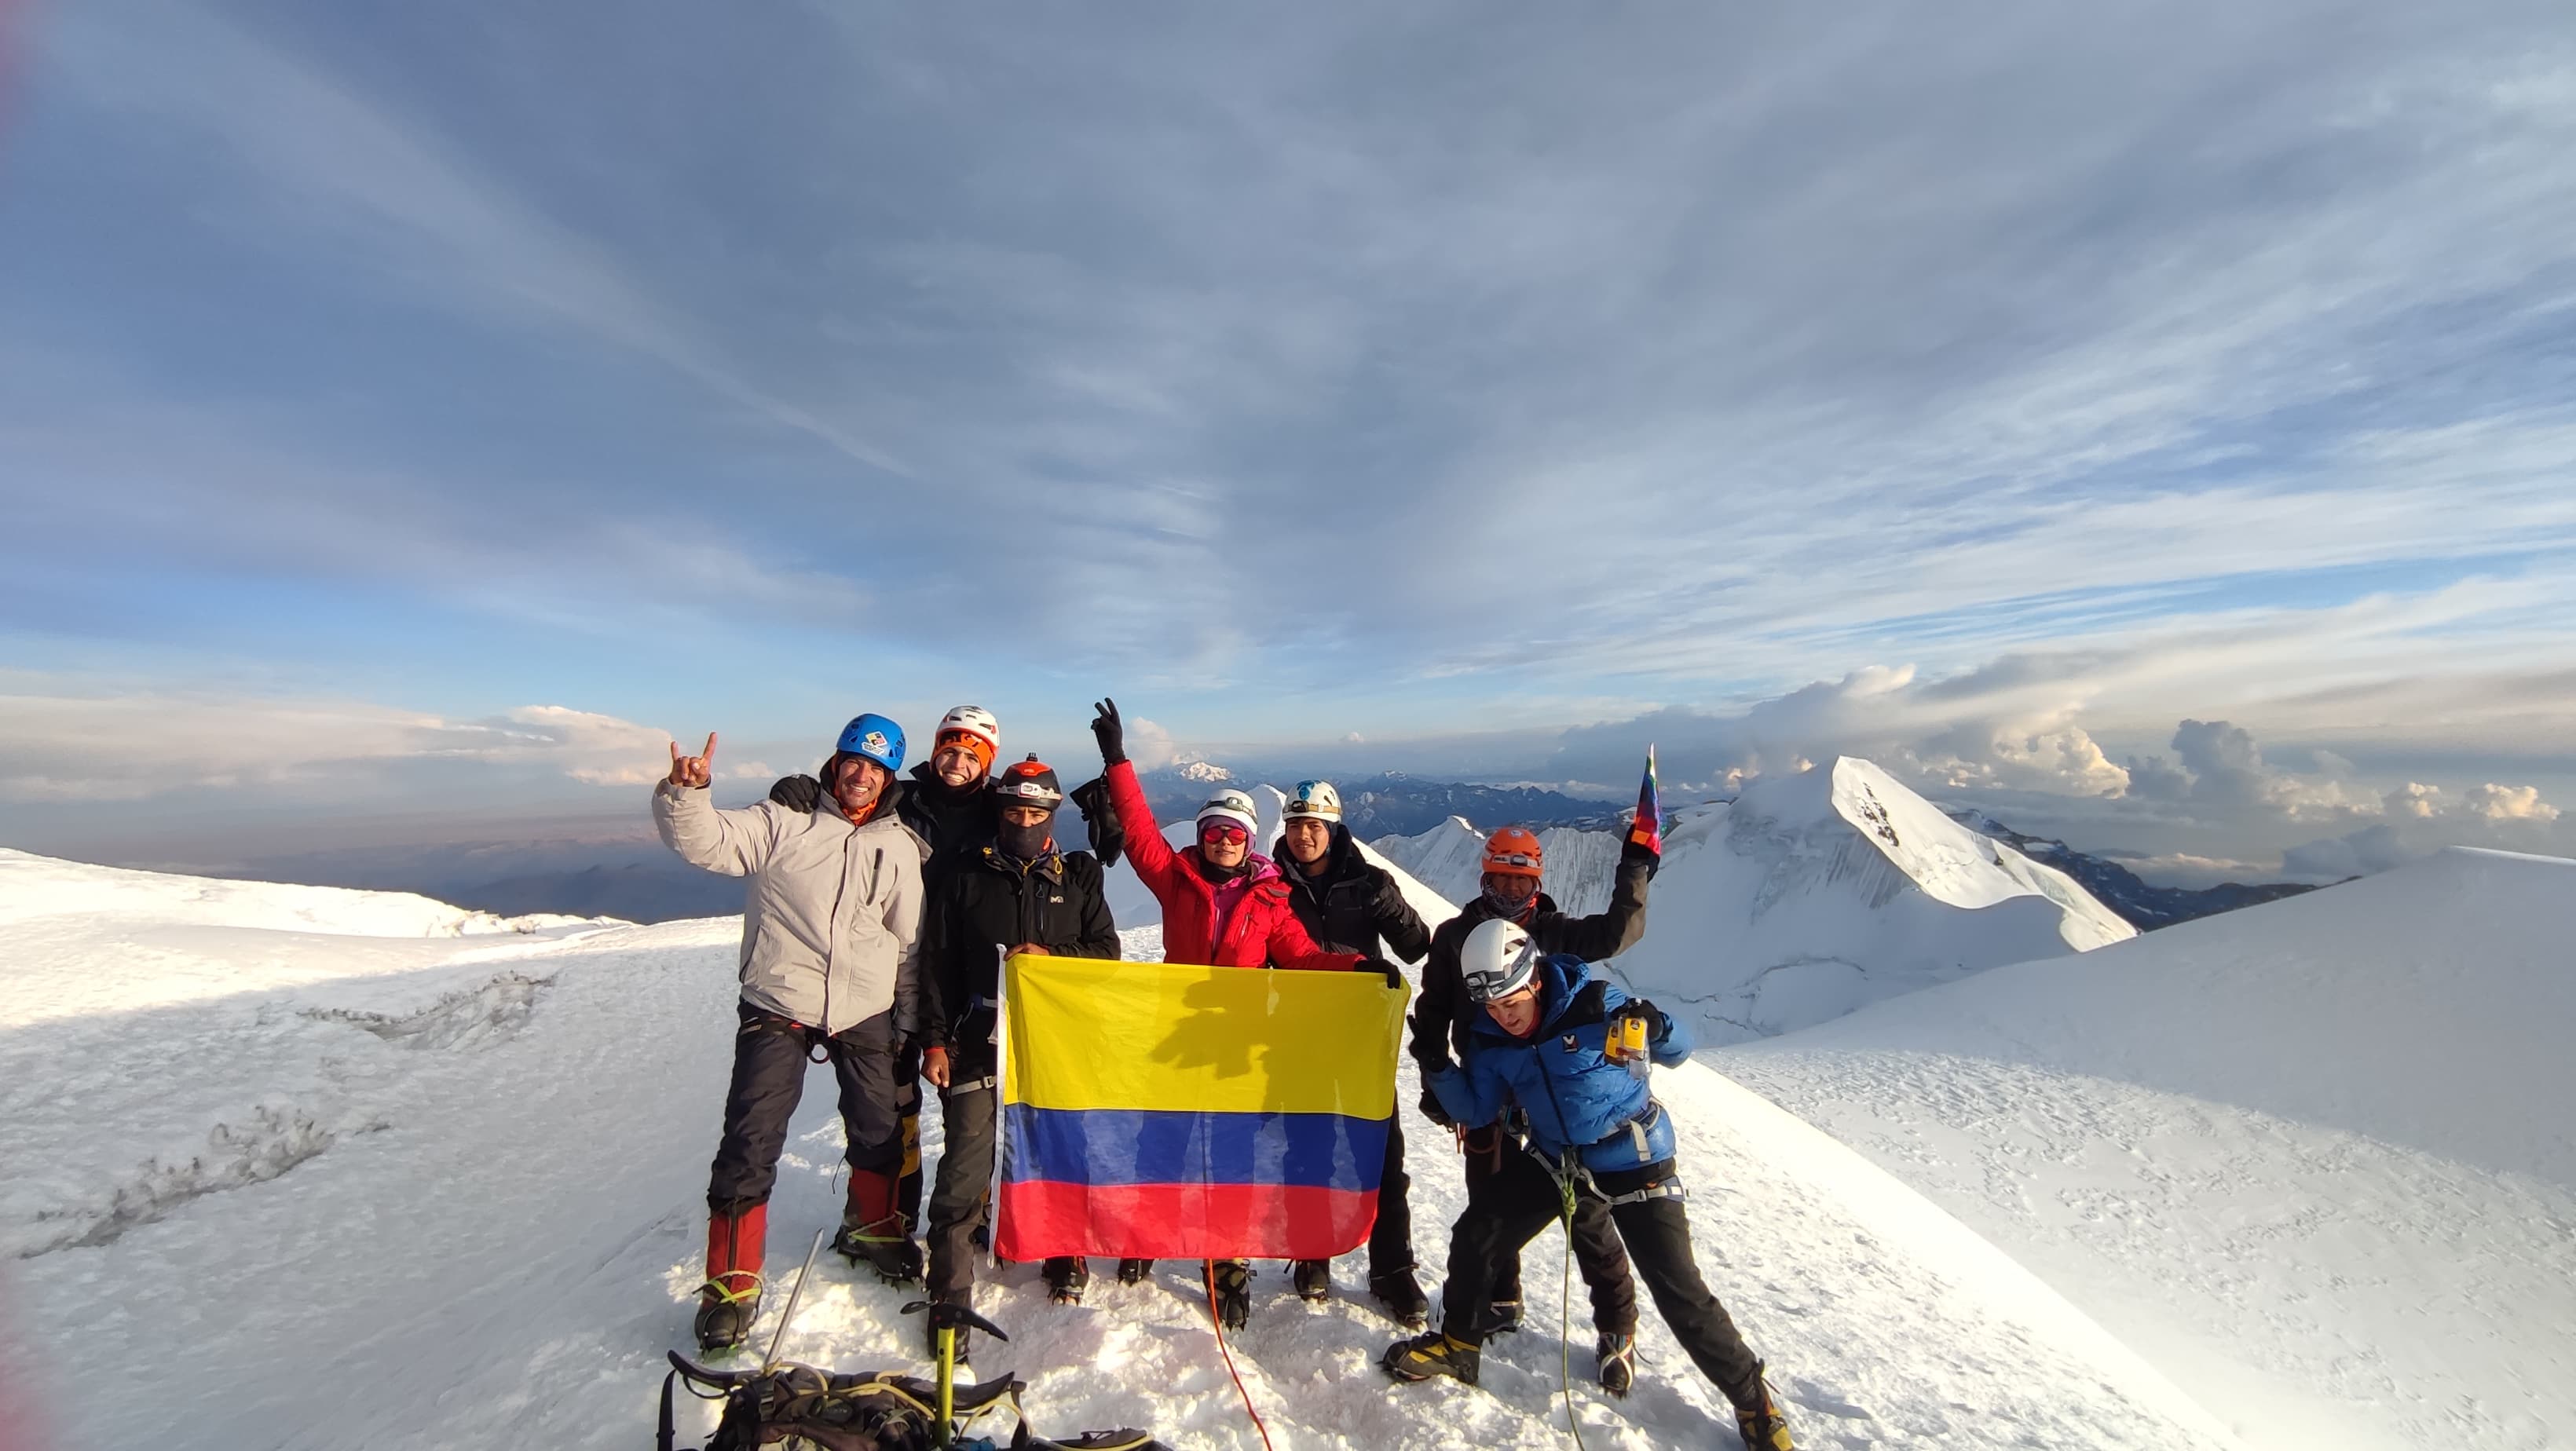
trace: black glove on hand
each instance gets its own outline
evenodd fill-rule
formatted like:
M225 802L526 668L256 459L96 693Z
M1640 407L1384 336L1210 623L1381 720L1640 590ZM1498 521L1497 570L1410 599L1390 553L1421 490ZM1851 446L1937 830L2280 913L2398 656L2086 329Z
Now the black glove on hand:
M1642 863L1649 881L1659 871L1661 858L1659 851L1641 842L1631 839L1623 843L1620 855L1620 865L1624 867Z
M1123 724L1114 699L1105 699L1095 704L1096 716L1090 727L1096 739L1105 765L1114 765L1128 759L1123 747Z
M1383 958L1369 957L1359 964L1359 970L1376 972L1382 975L1390 988L1401 989L1405 986L1405 980L1397 965Z
M793 775L780 778L774 783L768 794L768 800L800 813L811 813L818 805L822 796L819 780L813 776Z
M1124 848L1124 832L1109 796L1105 778L1096 777L1074 789L1071 795L1083 817L1091 847L1104 869L1117 864Z
M1434 1092L1427 1088L1422 1093L1418 1107L1423 1116L1441 1128L1454 1130L1458 1125L1445 1109Z
M1639 998L1628 1000L1618 1011L1618 1016L1642 1018L1646 1023L1650 1040L1661 1039L1668 1033L1671 1025L1669 1017L1649 1000Z

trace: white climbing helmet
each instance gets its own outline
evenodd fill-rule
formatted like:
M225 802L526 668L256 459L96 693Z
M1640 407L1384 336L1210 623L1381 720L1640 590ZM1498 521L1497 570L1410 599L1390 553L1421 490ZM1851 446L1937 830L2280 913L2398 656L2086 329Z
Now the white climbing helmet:
M1239 789L1227 788L1219 791L1202 805L1196 814L1196 824L1202 828L1209 819L1227 819L1239 823L1248 835L1257 835L1259 828L1256 805L1249 794Z
M1541 954L1529 932L1514 922L1498 918L1486 920L1472 929L1461 949L1461 970L1465 991L1470 1000L1481 1005L1518 991L1533 981Z
M1287 799L1283 814L1284 819L1317 818L1338 822L1342 819L1343 810L1341 799L1333 785L1326 781L1310 780L1298 783Z
M988 760L998 759L1001 748L1000 726L997 719L991 712L977 705L960 705L952 709L943 717L934 736L934 742L953 732L960 732L979 739L989 747Z

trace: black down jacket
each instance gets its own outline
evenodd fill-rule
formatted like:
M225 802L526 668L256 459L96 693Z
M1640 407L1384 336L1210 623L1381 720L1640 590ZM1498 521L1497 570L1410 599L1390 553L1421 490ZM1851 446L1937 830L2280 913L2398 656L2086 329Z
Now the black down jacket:
M1411 1050L1426 1076L1451 1064L1453 1051L1462 1062L1468 1046L1467 1032L1480 1014L1465 995L1460 955L1467 936L1479 924L1500 915L1481 893L1434 933L1412 1017ZM1616 865L1612 900L1602 913L1580 918L1567 916L1544 891L1535 896L1533 909L1523 924L1543 953L1568 954L1596 964L1631 948L1644 936L1648 885L1656 862L1651 854L1625 849Z
M1421 959L1433 940L1431 932L1403 896L1391 874L1364 858L1345 825L1334 823L1322 874L1310 878L1287 852L1284 837L1274 844L1271 856L1288 884L1292 911L1315 942L1325 950L1412 961Z
M929 898L923 914L920 965L921 1045L950 1051L952 1083L990 1077L995 1071L992 1038L1001 949L1031 942L1054 954L1116 960L1122 948L1104 895L1102 865L1089 852L1053 853L1027 864L988 844L944 854L929 873Z

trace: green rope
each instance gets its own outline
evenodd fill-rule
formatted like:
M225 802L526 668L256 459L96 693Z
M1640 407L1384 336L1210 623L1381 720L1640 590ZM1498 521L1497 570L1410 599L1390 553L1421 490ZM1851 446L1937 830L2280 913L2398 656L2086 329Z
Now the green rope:
M1560 1215L1564 1230L1565 1250L1560 1293L1560 1384L1571 1434L1579 1451L1583 1451L1584 1444L1571 1392L1570 1335L1571 1274L1574 1261L1574 1215L1576 1199L1571 1169L1569 1163L1555 1176L1560 1193Z

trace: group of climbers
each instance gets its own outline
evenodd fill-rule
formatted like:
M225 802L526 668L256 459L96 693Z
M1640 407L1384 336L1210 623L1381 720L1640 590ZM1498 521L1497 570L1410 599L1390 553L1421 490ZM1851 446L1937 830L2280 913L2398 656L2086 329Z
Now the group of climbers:
M1630 999L1594 965L1639 941L1661 840L1651 829L1630 832L1604 912L1572 918L1542 890L1543 848L1528 830L1504 828L1487 840L1479 896L1434 933L1352 839L1333 786L1300 782L1267 857L1254 849L1259 814L1247 793L1222 789L1197 810L1191 844L1167 844L1126 752L1116 703L1101 701L1092 724L1104 772L1071 794L1035 755L999 770L1001 726L988 710L962 705L942 720L930 758L903 780L904 734L882 715L856 717L814 777L786 777L756 806L718 811L707 800L716 736L699 756L673 755L652 803L662 839L692 865L747 878L739 1019L722 1139L710 1173L706 1273L694 1330L709 1350L741 1344L759 1308L767 1203L808 1060L833 1064L847 1139L848 1195L835 1248L892 1281L923 1280L933 1301L971 1302L974 1252L989 1216L1000 1100L994 1029L1001 962L1013 953L1118 957L1103 874L1122 854L1162 908L1165 961L1247 968L1378 971L1400 984L1394 959L1423 961L1409 1047L1426 1085L1419 1110L1466 1151L1467 1207L1453 1230L1440 1326L1433 1330L1413 1255L1403 1135L1391 1122L1369 1254L1369 1291L1414 1336L1389 1347L1382 1364L1398 1382L1447 1375L1474 1384L1483 1342L1520 1324L1519 1250L1551 1220L1562 1220L1592 1296L1600 1384L1624 1395L1635 1379L1635 1268L1688 1355L1734 1403L1746 1446L1787 1451L1790 1437L1756 1361L1692 1262L1669 1120L1622 1055L1623 1027L1640 1022L1653 1061L1680 1061L1688 1033L1650 1003ZM927 1204L927 1260L912 1235L922 1210L918 1122L923 1081L940 1094L944 1147ZM1251 1265L1231 1259L1207 1267L1218 1316L1231 1329L1249 1321ZM1089 1267L1069 1256L1042 1266L1051 1299L1079 1303ZM1329 1264L1295 1261L1290 1280L1301 1299L1330 1297ZM1063 849L1055 825L1068 794L1081 810L1091 851ZM1118 1277L1135 1284L1151 1266L1129 1259Z

